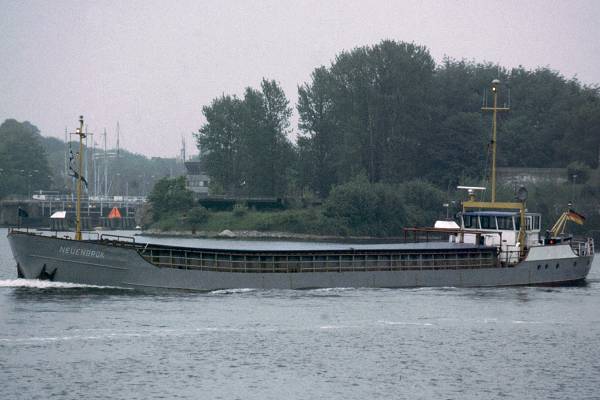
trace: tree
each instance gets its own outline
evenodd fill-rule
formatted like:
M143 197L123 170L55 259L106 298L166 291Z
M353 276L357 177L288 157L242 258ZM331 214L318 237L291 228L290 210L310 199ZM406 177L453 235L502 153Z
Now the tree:
M306 173L312 171L313 176L304 179L315 192L325 196L332 184L346 182L365 172L370 182L397 182L421 175L421 158L427 143L431 125L432 108L430 104L432 96L432 83L435 64L426 48L409 43L389 41L383 41L375 46L358 48L339 54L329 68L319 67L311 75L312 81L299 87L298 109L300 116L300 127L303 137L299 144L300 158L309 163L316 163L323 168L301 168Z
M335 115L333 96L333 76L324 66L313 70L311 84L305 83L298 88L298 103L297 107L300 118L299 123L301 135L298 139L298 147L301 165L300 170L302 184L312 188L315 192L323 197L327 196L331 187L339 182L337 164L341 158L339 142L342 136Z
M11 195L26 195L36 190L48 190L51 184L51 178L46 153L41 144L41 136L37 127L26 121L21 123L13 119L7 119L0 126L0 197Z
M207 209L199 205L190 209L185 215L184 219L187 224L192 228L192 231L195 231L199 226L207 221L209 217L209 213Z
M335 224L347 227L348 232L356 235L385 236L400 235L406 220L406 213L400 192L391 185L370 183L364 175L342 185L335 186L324 204L324 215L333 220Z
M185 212L192 208L194 204L193 196L192 192L186 189L186 178L182 176L177 178L163 178L158 181L153 188L149 196L149 200L152 206L152 210L154 221L157 221L163 217L171 214Z
M280 196L286 192L291 162L294 158L293 146L288 138L291 109L283 91L276 82L263 79L260 90L246 88L243 100L233 96L223 96L213 101L211 105L202 109L207 121L196 135L198 146L205 156L205 163L208 173L215 182L230 194Z
M401 193L402 201L405 206L407 211L407 215L406 219L407 225L414 226L433 226L434 222L440 218L443 208L443 202L449 201L444 192L439 189L432 184L426 181L417 179L399 185L397 190Z
M195 136L197 140L197 146L204 156L206 169L213 182L229 193L235 193L243 183L242 172L240 165L242 154L241 141L242 135L241 118L243 106L241 101L235 96L223 96L213 100L210 106L204 106L202 111L207 121Z

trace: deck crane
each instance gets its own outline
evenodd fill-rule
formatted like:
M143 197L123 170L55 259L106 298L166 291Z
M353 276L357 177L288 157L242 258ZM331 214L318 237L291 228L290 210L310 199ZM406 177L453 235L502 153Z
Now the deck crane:
M567 222L571 221L579 225L583 225L585 218L584 216L576 212L571 209L566 210L568 211L563 212L556 222L550 230L549 232L552 238L556 238L563 234L564 234L564 230Z

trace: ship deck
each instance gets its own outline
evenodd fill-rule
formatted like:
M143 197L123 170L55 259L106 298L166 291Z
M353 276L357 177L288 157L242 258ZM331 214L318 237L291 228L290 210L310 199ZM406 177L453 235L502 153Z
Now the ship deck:
M498 260L496 248L471 244L442 242L395 243L365 244L278 242L244 242L234 246L231 241L223 242L221 246L201 247L181 246L152 243L129 243L118 241L111 241L112 245L134 248L146 261L158 267L169 268L224 272L253 273L282 273L413 270L440 269L468 269L504 267Z
M109 248L119 248L134 251L147 262L159 268L222 272L249 273L294 273L317 272L354 272L377 271L426 270L449 270L511 267L515 265L499 262L497 248L472 244L443 242L385 243L369 244L331 243L305 242L290 242L212 241L210 246L200 246L199 241L187 240L177 240L180 245L147 242L141 243L132 238L104 235L95 240L84 240L80 242L98 245ZM10 234L21 234L39 236L43 235L13 230ZM72 242L70 238L56 238L61 241Z

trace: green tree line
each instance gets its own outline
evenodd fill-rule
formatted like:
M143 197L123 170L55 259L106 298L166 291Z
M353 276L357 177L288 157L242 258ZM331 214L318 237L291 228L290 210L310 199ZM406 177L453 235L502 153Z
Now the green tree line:
M21 123L13 119L9 119L0 125L0 198L16 194L27 194L38 188L49 188L52 184L52 176L49 166L45 148L43 147L41 135L37 127L28 122Z
M39 129L28 121L20 122L13 119L7 119L0 126L0 198L12 196L28 196L39 190L54 191L67 194L73 191L74 180L65 169L65 141L55 138L42 136ZM109 195L145 195L149 193L155 182L166 176L177 176L184 174L184 166L174 158L150 158L121 149L118 158L114 156L116 149L108 149L109 153L114 154L107 161ZM89 183L88 194L93 194L94 186L94 170L98 173L98 192L103 194L104 180L103 174L104 170L102 152L96 149L97 159L97 168L93 168L92 159L92 149L84 147L87 157L87 174L84 174ZM79 144L74 141L70 146L74 154L78 152Z
M309 81L298 86L297 108L299 119L297 141L291 141L289 132L291 109L284 93L275 81L263 80L260 90L247 88L243 98L227 95L220 96L202 110L206 121L195 136L214 188L224 193L277 196L310 192L325 199L333 188L365 175L370 183L396 184L417 179L428 181L445 190L459 183L486 179L489 174L489 145L491 134L491 119L480 111L485 98L491 101L489 90L492 79L498 79L502 82L499 99L501 106L510 102L511 112L500 115L498 137L498 166L539 167L566 167L575 161L593 169L597 168L600 151L600 96L598 87L584 85L547 68L531 70L520 67L509 69L493 64L447 59L437 66L426 47L386 39L377 45L360 47L339 53L329 65L316 67Z

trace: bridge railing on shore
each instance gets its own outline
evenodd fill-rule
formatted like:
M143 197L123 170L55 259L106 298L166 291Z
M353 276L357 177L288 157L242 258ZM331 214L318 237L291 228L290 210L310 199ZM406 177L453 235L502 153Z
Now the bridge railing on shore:
M141 203L145 203L147 200L146 196L83 196L81 199L82 202L109 203L128 203L132 204ZM47 202L72 202L76 201L76 195L64 195L35 194L31 198L31 200Z

